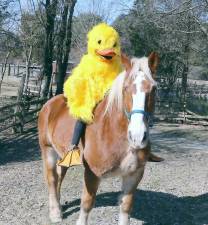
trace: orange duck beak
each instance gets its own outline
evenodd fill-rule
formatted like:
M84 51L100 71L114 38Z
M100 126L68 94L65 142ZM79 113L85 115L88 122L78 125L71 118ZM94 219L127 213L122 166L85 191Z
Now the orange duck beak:
M96 50L96 54L100 56L104 59L111 60L116 54L114 50L112 49L106 49L104 50Z

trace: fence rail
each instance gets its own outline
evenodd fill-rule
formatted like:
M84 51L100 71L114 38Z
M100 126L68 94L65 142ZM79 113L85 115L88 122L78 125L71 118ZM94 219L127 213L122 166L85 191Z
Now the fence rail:
M22 72L24 72L26 68L26 65L24 64L13 64L9 63L5 65L6 64L0 63L0 74L5 70L7 76L20 76ZM32 73L36 71L36 72L40 71L42 67L38 65L33 65L28 67L31 72Z
M12 128L14 132L23 132L24 126L24 125L37 119L38 115L38 113L40 110L42 106L47 100L46 98L41 98L43 99L38 99L30 101L21 101L11 104L1 107L0 108L0 113L1 117L0 122L0 132L4 131L10 128ZM6 116L4 115L7 114Z
M17 131L22 132L24 128L25 124L29 123L37 119L38 114L43 104L47 99L41 98L41 93L44 82L37 74L40 74L41 68L40 66L34 66L30 67L28 78L26 75L25 69L25 65L13 65L9 64L5 73L9 76L8 81L11 79L17 80L21 78L20 83L16 82L16 83L11 82L6 83L6 88L9 89L13 85L18 83L17 88L18 93L16 99L13 99L14 103L9 103L9 101L0 101L1 106L0 109L0 132L12 128L15 132ZM159 82L158 89L158 98L156 104L155 118L158 120L163 120L171 122L185 123L203 125L208 126L208 116L203 116L196 113L192 112L192 110L197 112L195 107L187 107L190 103L195 104L194 99L199 104L198 98L203 103L208 101L208 90L207 83L197 81L197 83L189 82L187 88L185 100L182 95L182 91L180 82L177 82L174 86L168 87L165 83ZM1 65L0 63L0 74L1 72ZM12 78L12 74L16 76ZM35 100L30 100L35 98ZM26 99L28 100L21 100ZM52 88L52 82L51 85Z
M173 102L159 101L156 104L156 109L155 116L156 120L163 121L174 122L188 124L199 125L208 126L208 116L199 115L199 114L193 112L186 107L186 103L178 102L177 101ZM160 109L160 105L162 105L162 110Z

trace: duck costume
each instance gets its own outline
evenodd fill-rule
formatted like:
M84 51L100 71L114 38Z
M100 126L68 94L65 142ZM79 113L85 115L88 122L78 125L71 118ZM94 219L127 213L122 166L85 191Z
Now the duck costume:
M71 75L64 84L64 95L67 99L67 104L69 108L69 112L77 121L75 125L74 132L69 150L62 160L58 164L58 165L67 167L81 164L80 156L80 152L78 145L81 137L84 133L87 124L93 123L93 111L95 107L104 97L107 92L111 87L114 80L122 70L121 58L120 41L119 35L114 28L104 23L102 23L93 27L87 36L88 40L88 51L82 58L78 66L74 68Z

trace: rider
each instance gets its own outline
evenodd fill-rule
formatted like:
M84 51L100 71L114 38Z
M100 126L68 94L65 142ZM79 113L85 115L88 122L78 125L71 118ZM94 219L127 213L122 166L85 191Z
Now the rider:
M72 75L68 78L64 85L64 95L67 99L67 105L68 105L70 114L77 120L75 126L74 131L69 150L59 163L59 165L67 167L80 164L80 152L78 145L81 137L85 131L86 125L93 122L93 110L98 102L102 100L111 86L113 81L122 70L121 61L120 40L119 35L114 28L104 23L102 23L92 28L92 29L88 34L88 52L82 58L78 66L72 71Z

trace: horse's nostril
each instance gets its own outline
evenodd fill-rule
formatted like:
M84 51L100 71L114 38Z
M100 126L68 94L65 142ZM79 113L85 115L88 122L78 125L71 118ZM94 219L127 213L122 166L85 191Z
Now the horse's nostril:
M147 138L147 132L144 132L144 136L143 137L142 142L146 142L145 141Z

